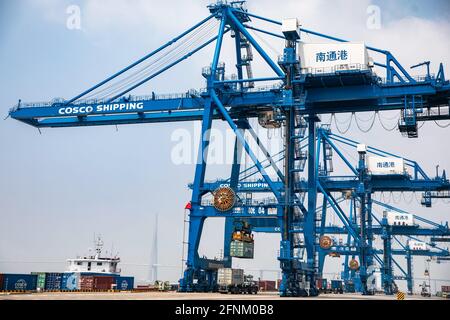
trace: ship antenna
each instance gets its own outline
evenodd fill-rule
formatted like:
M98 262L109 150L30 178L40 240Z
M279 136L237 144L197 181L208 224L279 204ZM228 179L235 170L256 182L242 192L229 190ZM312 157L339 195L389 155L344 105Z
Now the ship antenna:
M103 245L104 244L102 240L101 236L100 234L95 242L96 259L100 257Z

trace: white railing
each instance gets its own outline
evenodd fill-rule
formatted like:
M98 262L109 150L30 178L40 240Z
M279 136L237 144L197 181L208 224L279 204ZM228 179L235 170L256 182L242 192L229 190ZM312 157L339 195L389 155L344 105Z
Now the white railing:
M361 71L365 71L370 70L369 66L368 65L360 64L340 64L342 65L337 65L332 67L310 68L301 68L301 74L310 75L322 75L337 74L343 72Z

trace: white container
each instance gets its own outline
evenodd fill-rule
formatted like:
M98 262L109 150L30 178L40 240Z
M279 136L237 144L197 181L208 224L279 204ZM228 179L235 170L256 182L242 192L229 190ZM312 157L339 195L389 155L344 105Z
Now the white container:
M218 284L221 285L238 285L243 284L244 280L244 271L243 269L221 268L219 269L218 270Z
M385 212L385 217L386 215L388 225L393 226L415 226L414 217L412 214L404 213L400 213L392 211L389 211Z
M382 291L382 275L380 271L376 271L375 273L374 271L375 281L375 291L380 292L378 291Z
M373 272L373 273L368 279L368 289L373 290L376 292L379 292L383 290L382 283L382 276L381 271L377 270Z
M372 156L368 158L368 171L373 175L405 175L406 171L404 159L400 158L390 157L380 157Z
M358 70L367 70L370 66L370 58L366 47L364 43L357 43L353 42L345 43L306 43L302 42L299 47L301 68L303 73L333 73L337 71Z
M410 250L417 251L428 251L429 249L428 245L425 242L413 240L408 240L408 246Z

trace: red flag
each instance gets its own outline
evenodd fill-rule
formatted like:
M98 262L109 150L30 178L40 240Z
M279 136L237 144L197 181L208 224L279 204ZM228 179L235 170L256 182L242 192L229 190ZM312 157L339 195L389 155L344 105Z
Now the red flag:
M192 207L191 202L188 202L185 207L185 209L190 209L188 210L192 209Z

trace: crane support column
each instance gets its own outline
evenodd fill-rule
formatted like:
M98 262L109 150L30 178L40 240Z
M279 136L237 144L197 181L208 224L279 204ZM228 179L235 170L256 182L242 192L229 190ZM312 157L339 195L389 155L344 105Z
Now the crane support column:
M391 245L392 241L392 237L391 232L392 227L388 226L384 228L382 237L383 241L383 258L382 277L384 293L387 295L393 295L393 277L392 254L392 247Z
M316 116L310 115L307 120L308 122L308 206L307 208L308 212L306 215L304 225L304 233L307 256L307 266L308 264L307 279L309 286L310 296L318 296L318 291L316 287L316 274L318 270L316 250L316 223L317 215L316 211L317 203L317 178L318 180L317 163L318 160L316 152L320 149L316 148L316 123L320 119ZM320 146L320 141L317 142Z
M407 269L407 290L409 295L413 295L414 294L413 289L413 283L412 264L412 257L410 249L408 248L406 253Z

